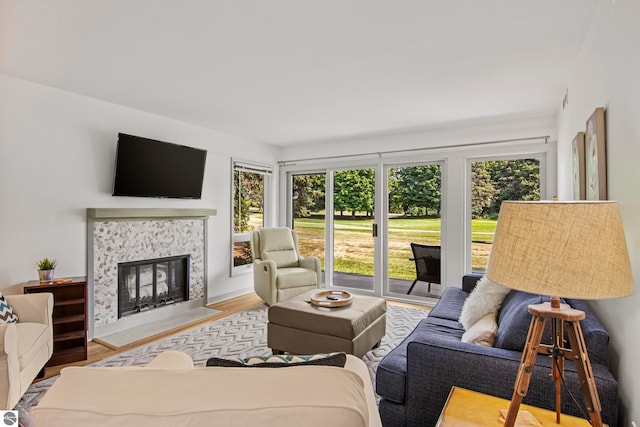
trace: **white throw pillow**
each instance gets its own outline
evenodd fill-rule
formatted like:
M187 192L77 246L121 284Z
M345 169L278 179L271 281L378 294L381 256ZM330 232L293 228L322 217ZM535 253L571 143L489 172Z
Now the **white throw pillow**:
M491 347L493 346L496 338L498 327L496 319L496 312L492 312L485 315L468 330L463 335L461 340L462 342Z
M463 326L465 330L469 330L474 324L484 316L489 313L497 311L510 289L504 286L495 283L482 276L474 289L464 303L460 316L459 321Z

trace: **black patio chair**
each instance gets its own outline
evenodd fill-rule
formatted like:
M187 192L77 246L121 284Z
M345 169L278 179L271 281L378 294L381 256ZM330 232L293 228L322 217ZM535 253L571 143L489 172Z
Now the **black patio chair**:
M414 243L410 243L413 254L413 258L409 259L415 262L416 274L416 278L408 290L407 295L411 293L414 287L418 281L428 282L428 292L431 292L431 283L440 284L441 282L441 246L431 245L425 245Z

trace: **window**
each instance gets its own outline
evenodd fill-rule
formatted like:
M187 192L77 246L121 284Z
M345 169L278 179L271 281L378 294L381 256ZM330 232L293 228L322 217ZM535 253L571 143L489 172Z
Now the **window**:
M471 162L471 266L473 272L483 273L486 269L487 264L493 241L501 203L506 200L517 200L530 201L541 200L541 163L540 158L520 158L514 159L480 160Z
M270 208L268 203L271 183L272 167L263 165L237 161L233 161L232 198L233 196L232 211L232 274L243 272L251 270L252 258L250 243L250 232L269 223Z
M320 259L322 268L324 271L325 251L325 202L326 172L295 174L291 175L292 181L291 201L292 209L292 227L297 231L299 244L299 251L302 256L316 256Z

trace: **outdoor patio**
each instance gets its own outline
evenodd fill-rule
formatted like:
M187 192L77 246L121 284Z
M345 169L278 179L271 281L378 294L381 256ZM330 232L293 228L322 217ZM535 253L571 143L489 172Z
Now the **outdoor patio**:
M431 284L431 292L428 292L428 284L425 282L418 281L409 296L407 292L412 284L413 280L394 279L390 277L389 282L389 291L404 297L422 297L439 298L444 290L445 286L438 284ZM340 273L336 272L334 275L334 285L344 287L356 289L373 289L373 278L370 276L348 273ZM324 280L324 271L323 273L323 282Z

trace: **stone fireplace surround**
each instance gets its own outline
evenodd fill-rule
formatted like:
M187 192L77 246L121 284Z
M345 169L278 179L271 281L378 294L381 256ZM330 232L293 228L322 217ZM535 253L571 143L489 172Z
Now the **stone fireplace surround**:
M88 320L89 338L99 337L147 323L157 321L187 310L205 305L206 289L206 225L208 217L217 213L214 209L98 209L89 208L87 212L88 234L88 279L89 289ZM191 255L190 272L189 301L178 303L118 319L117 283L118 277L118 263L187 254Z

